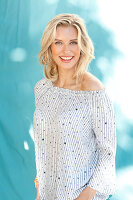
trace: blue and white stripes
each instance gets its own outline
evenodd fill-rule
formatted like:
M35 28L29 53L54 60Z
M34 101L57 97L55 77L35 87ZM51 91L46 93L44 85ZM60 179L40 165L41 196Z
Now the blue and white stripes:
M34 88L35 96L35 110L33 120L34 135L37 176L39 183L39 191L41 200L74 200L82 191L87 185L97 190L97 193L93 199L96 200L105 200L108 196L110 194L114 193L115 189L115 163L116 143L115 122L112 104L105 90L105 89L97 91L77 91L53 86L52 82L47 79L42 79L36 83Z

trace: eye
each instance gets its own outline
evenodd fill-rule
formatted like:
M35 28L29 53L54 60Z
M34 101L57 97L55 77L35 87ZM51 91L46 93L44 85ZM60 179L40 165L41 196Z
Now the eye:
M77 42L73 41L69 44L77 44Z
M56 42L54 43L56 44L62 44L62 43L58 41Z

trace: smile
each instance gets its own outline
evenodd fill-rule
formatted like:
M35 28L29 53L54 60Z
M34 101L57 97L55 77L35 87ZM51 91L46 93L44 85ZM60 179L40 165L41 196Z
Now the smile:
M61 58L61 61L66 62L70 62L73 58L75 56L67 57L69 56L65 57L61 56L63 57L59 57Z

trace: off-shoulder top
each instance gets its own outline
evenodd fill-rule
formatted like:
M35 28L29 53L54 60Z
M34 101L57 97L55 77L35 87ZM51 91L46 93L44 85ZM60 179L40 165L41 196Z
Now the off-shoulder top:
M35 100L35 110L33 118L34 141L35 145L35 157L37 174L36 174L39 184L39 188L40 200L73 200L81 193L84 188L88 186L98 191L93 199L99 200L106 199L109 195L114 193L116 189L115 168L116 142L116 136L115 119L113 105L105 88L101 90L94 91L72 90L54 86L51 80L46 78L43 78L37 82L34 88Z

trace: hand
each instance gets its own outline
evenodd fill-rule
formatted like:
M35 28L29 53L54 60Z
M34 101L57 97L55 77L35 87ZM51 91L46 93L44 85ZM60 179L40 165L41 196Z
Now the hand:
M37 182L36 185L37 195L36 200L40 200L39 189L39 182Z
M92 200L92 199L95 195L96 194L96 190L93 189L88 186L80 193L80 195L75 199L73 200Z

